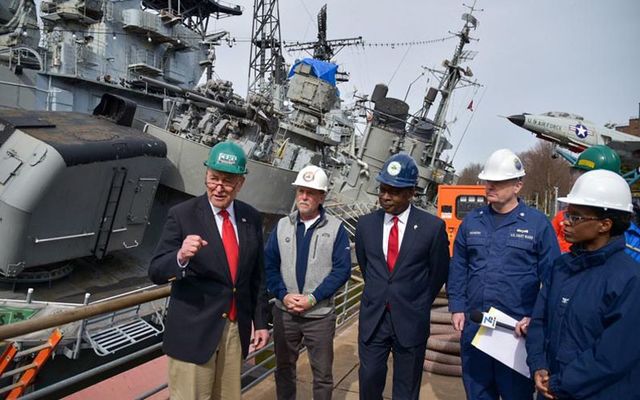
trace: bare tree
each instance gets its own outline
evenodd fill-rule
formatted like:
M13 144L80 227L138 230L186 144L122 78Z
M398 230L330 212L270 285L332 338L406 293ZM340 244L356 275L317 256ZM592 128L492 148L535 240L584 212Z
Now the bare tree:
M483 165L479 163L472 163L468 165L460 172L458 181L457 183L461 185L471 185L480 184L480 180L477 178L478 174L482 171Z
M525 167L526 173L524 180L524 187L520 194L524 198L530 203L542 211L549 215L555 212L556 190L558 195L562 196L567 194L571 187L570 167L569 163L555 155L554 147L551 143L540 141L531 149L520 154L519 155Z

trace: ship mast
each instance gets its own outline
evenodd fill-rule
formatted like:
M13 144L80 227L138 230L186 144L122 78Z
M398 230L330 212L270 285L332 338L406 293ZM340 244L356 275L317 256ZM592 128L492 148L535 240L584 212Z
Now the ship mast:
M248 81L248 93L260 93L269 92L269 85L281 85L286 78L286 69L284 59L282 55L282 46L280 30L279 5L278 0L255 0L254 5Z
M318 13L317 18L318 30L317 41L307 42L302 43L296 42L283 45L283 47L289 51L296 51L313 50L313 58L322 61L331 62L335 55L339 53L344 48L350 46L360 46L364 44L361 36L349 38L335 39L327 39L327 5L325 4ZM349 74L344 71L338 71L336 75L337 82L347 82L349 79Z
M457 47L451 60L445 60L443 63L447 71L430 71L440 74L441 78L439 86L437 90L441 95L441 100L434 117L434 124L436 128L436 133L435 142L431 157L430 166L433 167L441 151L441 136L446 128L446 123L445 119L453 90L457 88L460 81L464 81L471 85L476 84L465 78L473 75L469 68L463 69L460 65L461 62L471 60L478 52L464 51L464 47L472 40L477 40L470 37L470 33L471 29L475 30L480 22L472 15L476 11L483 11L480 9L475 8L475 0L474 4L470 6L465 5L470 11L462 15L462 19L466 22L460 32L456 33L459 38L459 42ZM430 89L425 97L422 109L420 115L422 119L426 118L434 98L434 92Z

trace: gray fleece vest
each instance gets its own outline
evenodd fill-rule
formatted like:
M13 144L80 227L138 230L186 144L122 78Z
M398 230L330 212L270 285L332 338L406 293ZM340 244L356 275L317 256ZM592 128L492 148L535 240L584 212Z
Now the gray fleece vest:
M338 219L325 213L314 229L311 238L304 285L304 294L311 294L322 282L328 276L332 269L332 256L334 243L341 223ZM298 218L298 211L280 219L277 228L277 238L281 261L280 270L288 292L296 295L299 291L296 278L296 226ZM320 301L313 307L302 314L303 317L312 318L319 318L335 311L335 295ZM280 300L276 299L275 305L282 310L288 311Z

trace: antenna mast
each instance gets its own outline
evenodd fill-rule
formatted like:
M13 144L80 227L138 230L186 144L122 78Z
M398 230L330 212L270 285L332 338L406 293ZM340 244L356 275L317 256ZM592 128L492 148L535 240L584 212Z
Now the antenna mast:
M279 5L278 0L255 0L253 14L252 36L250 54L250 59L248 81L248 93L255 92L259 93L268 91L268 86L274 84L281 84L286 78L285 63L282 53L279 12Z
M463 69L460 65L461 62L467 61L473 59L477 53L473 51L464 51L464 46L472 40L477 40L470 37L470 33L471 29L475 30L480 22L473 16L474 10L482 11L482 9L475 9L475 0L472 6L463 5L471 11L462 15L462 20L466 22L460 32L456 33L460 40L451 60L446 60L442 63L446 69L444 72L440 71L442 75L438 90L442 96L438 108L434 117L434 124L436 128L436 137L431 159L430 166L433 167L438 156L442 152L440 141L442 133L446 127L446 123L445 119L449 104L451 94L461 80L465 80L470 84L475 84L464 78L474 76L469 68ZM429 100L427 95L423 107L422 118L426 118L433 99Z
M321 9L317 16L318 30L317 41L301 43L297 42L283 45L283 47L290 51L294 51L313 50L313 58L322 61L331 62L332 58L345 47L364 44L361 36L352 38L337 39L327 40L327 5L325 4ZM347 82L349 77L348 73L342 71L338 71L336 78L338 82Z

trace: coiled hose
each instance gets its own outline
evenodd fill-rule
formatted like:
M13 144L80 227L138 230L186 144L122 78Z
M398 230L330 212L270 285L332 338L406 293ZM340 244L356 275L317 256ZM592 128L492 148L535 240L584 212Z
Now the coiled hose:
M444 292L440 292L433 304L431 312L430 327L430 335L427 344L427 349L425 353L425 360L423 366L424 370L435 374L449 376L462 377L462 372L460 354L460 332L455 332L451 324L451 315L447 310L448 301Z

